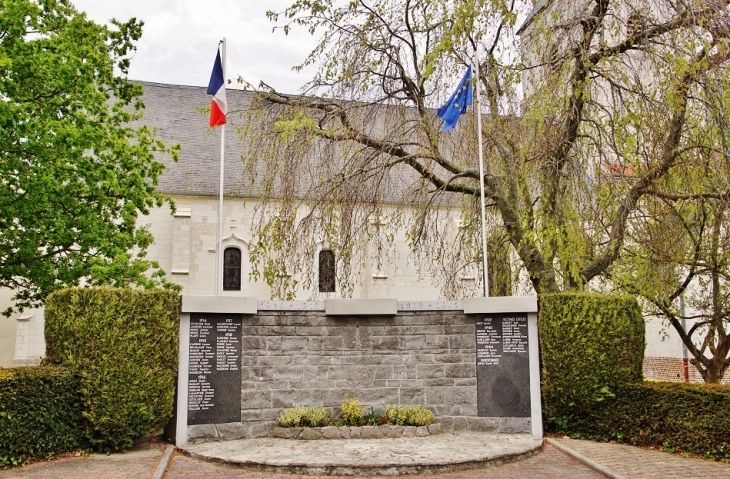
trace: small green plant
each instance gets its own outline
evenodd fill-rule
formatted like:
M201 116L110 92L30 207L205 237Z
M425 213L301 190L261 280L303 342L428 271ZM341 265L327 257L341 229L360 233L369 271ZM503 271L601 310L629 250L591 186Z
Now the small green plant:
M303 412L305 408L301 406L294 406L293 408L289 408L284 410L277 418L278 422L281 427L297 427L300 425Z
M387 424L387 417L383 414L379 412L373 411L372 408L370 413L364 416L364 424L370 426L378 426L382 425Z
M346 396L341 405L341 409L343 417L342 420L343 425L348 426L361 426L365 421L365 417L362 405L358 398Z
M388 423L396 425L407 426L427 426L433 423L435 419L434 413L430 410L421 406L405 405L386 405L385 415Z
M410 412L410 414L408 419L409 425L416 426L428 426L432 424L435 419L434 413L428 409L417 406Z
M320 407L308 407L302 419L302 425L310 427L320 427L327 426L331 421L330 417L324 408Z
M292 408L286 409L279 415L277 419L281 427L320 427L325 426L330 423L330 418L325 409L321 407L306 407L297 405Z

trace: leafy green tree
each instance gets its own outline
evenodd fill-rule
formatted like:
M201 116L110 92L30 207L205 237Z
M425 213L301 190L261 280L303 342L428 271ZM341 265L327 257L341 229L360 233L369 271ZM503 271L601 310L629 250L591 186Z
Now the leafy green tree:
M637 210L643 220L635 222L627 234L629 239L613 270L612 277L619 287L644 298L647 307L657 316L665 319L668 326L674 328L687 348L691 362L706 382L719 383L730 365L730 193L728 181L730 160L730 124L728 116L730 109L729 83L727 77L714 76L706 81L722 83L698 92L698 96L707 107L705 114L696 119L703 128L695 130L702 136L702 147L684 153L684 162L676 167L675 174L657 181Z
M391 237L380 237L374 223L408 228L408 240L424 268L440 277L446 298L470 294L453 286L455 273L479 261L479 176L475 122L470 114L454 130L443 133L434 108L442 105L479 48L479 83L486 169L484 177L492 235L505 236L532 288L539 293L628 286L666 312L674 311L684 278L659 294L657 274L692 270L685 257L701 244L703 262L724 254L711 239L713 227L722 239L727 232L724 205L715 201L700 241L685 201L723 197L730 180L726 166L728 133L713 120L727 110L730 46L730 13L727 0L700 2L681 0L591 0L540 2L509 0L433 0L367 1L297 0L283 12L269 14L286 31L299 27L321 35L319 44L301 66L320 65L303 96L284 95L261 84L258 99L245 113L258 121L239 130L252 146L243 154L254 177L274 201L260 207L252 258L268 279L287 277L273 271L306 272L315 242L327 243L339 253L338 278L355 276L358 245L369 244L380 254ZM627 273L641 270L654 242L653 229L667 230L671 194L683 205L684 236L666 247L671 259L632 284ZM727 347L716 347L721 334L704 348L696 344L696 365L726 364ZM730 269L717 257L718 295ZM462 211L462 227L456 233L450 214ZM705 309L706 317L724 317L720 310ZM627 263L616 263L628 250ZM410 208L388 208L393 202Z
M298 0L283 12L268 14L286 30L302 27L321 35L320 43L301 66L321 65L302 96L284 95L262 85L260 99L246 112L257 120L241 127L242 136L251 140L251 150L243 153L263 190L278 200L270 205L279 214L261 214L254 260L265 266L264 256L281 255L273 264L295 271L305 270L302 261L286 260L318 233L347 257L355 240L373 239L372 218L383 214L386 201L417 207L419 211L393 225L408 221L411 244L437 265L450 258L445 249L465 245L465 258L476 260L479 179L474 124L464 117L456 130L444 133L433 109L443 103L480 46L481 112L489 116L482 129L487 167L484 180L495 227L503 229L537 292L577 290L608 275L624 244L626 231L641 200L649 194L655 181L673 173L689 151L703 147L702 124L696 120L707 109L696 93L707 87L707 74L726 75L728 52L727 1L701 2L650 0L638 12L629 1L615 0L556 2L533 18L529 29L518 33L518 25L532 9L532 3L512 0L432 1L330 1ZM459 240L444 242L443 208L452 205L464 210L467 230ZM619 168L621 181L604 182L605 173ZM297 213L301 204L307 204L307 214Z
M141 36L142 22L132 19L125 23L113 21L113 28L96 24L74 9L69 0L4 0L0 6L0 286L14 289L16 309L40 305L49 293L61 287L78 284L84 277L89 284L169 286L157 264L144 259L145 251L152 241L152 235L136 225L137 216L166 201L154 190L164 167L153 158L156 151L176 155L177 147L165 147L147 127L131 128L128 122L140 118L143 106L139 100L141 86L129 83L125 78L134 41Z

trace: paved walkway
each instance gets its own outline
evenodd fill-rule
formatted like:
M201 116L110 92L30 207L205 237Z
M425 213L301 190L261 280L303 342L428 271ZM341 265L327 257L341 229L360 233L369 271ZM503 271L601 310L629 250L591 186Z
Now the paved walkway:
M664 479L675 478L708 479L730 478L730 464L692 458L685 458L680 455L626 445L560 438L554 440L560 445L566 446L571 450L603 466L613 473L616 478Z
M15 468L0 472L0 479L117 479L150 479L160 461L167 446L164 442L156 441L140 443L124 453L107 454L92 454L87 456L67 457L35 463L19 468Z
M490 466L484 468L431 474L420 474L400 476L409 479L548 479L605 479L604 476L595 472L564 454L553 447L548 445L539 453L517 462ZM248 470L196 460L178 453L175 454L164 479L345 479L345 476L306 476Z
M476 469L432 474L418 474L406 476L410 479L525 479L531 478L550 479L568 478L575 479L599 479L607 477L633 479L679 479L730 478L730 465L721 463L683 457L679 455L621 445L559 438L550 440L559 447L546 444L539 453L513 463L501 464ZM166 445L158 441L139 445L126 453L107 455L93 454L87 457L71 457L42 462L23 467L0 472L0 479L95 479L99 478L126 479L152 478L163 455ZM164 479L333 479L339 476L306 476L258 471L198 460L176 452L168 465ZM567 448L583 460L601 465L609 474L600 474L557 448ZM462 446L456 449L460 454L466 448Z

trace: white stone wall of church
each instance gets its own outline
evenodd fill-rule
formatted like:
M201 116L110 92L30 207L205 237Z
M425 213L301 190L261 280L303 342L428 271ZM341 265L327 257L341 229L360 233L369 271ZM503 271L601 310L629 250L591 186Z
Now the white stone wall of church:
M16 339L16 332L17 326L15 316L7 317L0 316L0 367L7 367L11 366L14 355ZM5 288L0 288L0 310L4 310L12 304L11 298L13 294L12 290Z
M169 280L181 285L185 294L215 295L215 273L218 199L213 197L193 196L174 196L178 211L190 209L189 219L172 216L167 206L153 210L149 215L140 219L140 223L148 226L157 241L149 249L148 258L157 260L168 275ZM385 262L382 270L378 271L374 265L366 265L354 288L353 298L397 298L401 300L435 300L440 298L439 289L434 285L433 278L419 274L409 255L404 232L396 234L397 261ZM248 244L251 240L251 222L255 203L250 200L227 198L224 203L224 248L231 245L242 249L242 292L225 292L225 294L255 297L262 299L271 298L270 288L262 281L248 280L251 269L248 259ZM178 248L189 248L189 266L186 273L173 264L173 257L180 257ZM311 291L298 291L295 300L307 300L312 298ZM188 220L187 234L176 224Z
M45 355L44 322L44 312L43 308L23 311L25 312L16 315L16 324L15 353L10 366L20 366L37 365Z
M647 344L645 352L645 357L667 357L682 358L683 351L681 339L672 326L663 322L660 318L654 317L645 319Z

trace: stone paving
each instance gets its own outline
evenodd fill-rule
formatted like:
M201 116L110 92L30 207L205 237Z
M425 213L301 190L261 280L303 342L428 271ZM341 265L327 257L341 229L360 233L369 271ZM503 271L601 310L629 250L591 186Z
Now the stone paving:
M406 479L564 479L606 479L603 475L597 473L569 457L548 444L541 452L517 462L459 471L401 476ZM175 453L164 479L344 479L351 476L296 475L249 470L201 461Z
M107 454L92 454L87 456L69 457L40 462L0 472L0 479L138 479L142 478L147 479L151 477L161 458L166 447L165 443L146 443L136 446L123 453Z
M626 478L653 479L685 478L698 479L709 479L730 478L730 464L692 458L687 458L677 454L619 444L603 443L565 438L554 438L555 441L604 466L617 474Z
M457 434L440 434L423 437L408 437L373 439L325 440L310 441L275 438L271 437L243 439L233 441L209 442L185 446L183 450L194 458L223 462L276 472L345 475L411 474L425 472L448 471L461 468L469 468L521 459L538 452L542 445L542 439L525 434L505 434L461 433Z
M730 478L730 465L630 446L553 437L552 440L609 469L618 477L630 479L709 479ZM167 445L161 441L138 445L126 453L108 455L94 454L88 456L62 458L0 472L0 479L95 479L99 478L120 479L151 478ZM540 452L515 462L459 471L408 475L407 479L520 479L525 478L556 479L560 478L583 479L599 479L605 477L547 443ZM342 479L342 476L319 476L259 471L198 460L176 452L163 479ZM466 445L456 442L452 444L456 453L462 453ZM372 440L375 445L382 440Z

